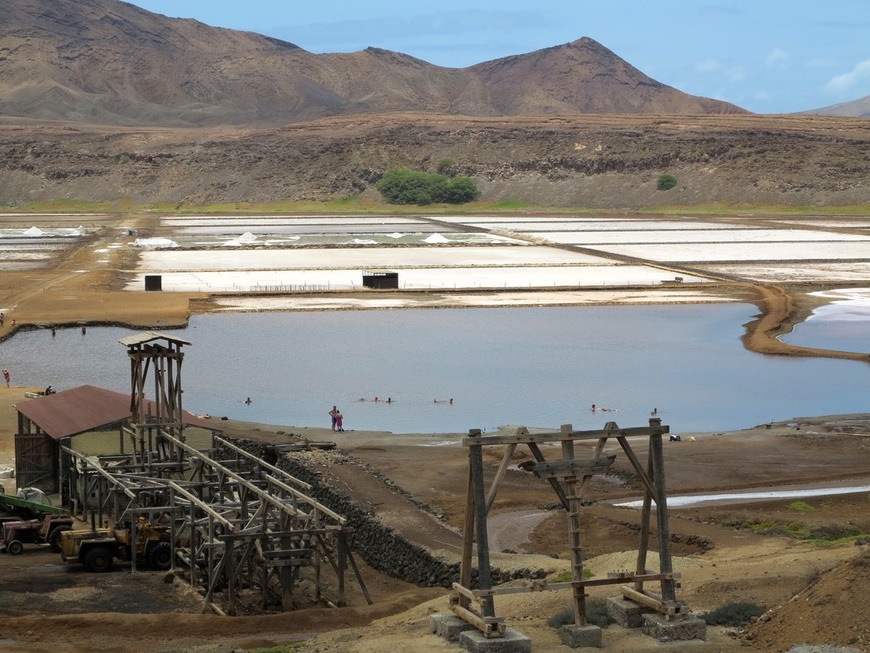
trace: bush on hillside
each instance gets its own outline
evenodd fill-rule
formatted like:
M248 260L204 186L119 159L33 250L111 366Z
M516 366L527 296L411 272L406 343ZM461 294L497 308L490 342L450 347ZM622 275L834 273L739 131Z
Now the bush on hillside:
M657 189L661 191L665 191L674 188L677 184L677 179L671 174L666 173L659 176L657 182Z
M421 205L441 203L461 204L479 199L480 191L470 178L460 176L449 178L443 174L422 172L405 169L391 169L384 174L377 186L388 203L397 204L416 204Z

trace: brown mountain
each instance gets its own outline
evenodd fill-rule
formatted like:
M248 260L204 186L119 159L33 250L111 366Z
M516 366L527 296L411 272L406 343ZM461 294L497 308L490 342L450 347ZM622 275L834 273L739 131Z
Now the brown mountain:
M870 95L862 98L821 108L799 112L803 114L865 118L870 117Z
M168 18L116 0L17 0L6 4L0 28L0 116L109 124L181 126L228 124L279 124L354 113L416 112L474 116L497 116L613 113L723 114L745 112L735 105L685 94L651 79L590 38L583 38L568 44L457 69L439 67L406 55L374 48L348 54L313 54L289 43L252 33L216 28L191 20Z

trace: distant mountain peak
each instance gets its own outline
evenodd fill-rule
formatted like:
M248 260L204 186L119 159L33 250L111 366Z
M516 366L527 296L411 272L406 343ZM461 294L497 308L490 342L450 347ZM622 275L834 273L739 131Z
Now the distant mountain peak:
M8 116L86 122L152 125L277 124L351 113L407 112L481 116L545 115L595 113L660 113L689 114L745 112L732 104L688 95L649 78L592 38L583 37L569 43L461 68L439 67L409 55L375 47L349 55L311 53L287 41L253 33L211 27L195 20L169 18L117 0L16 0L7 7L0 28L0 52L7 53L0 76L0 113Z
M832 116L870 118L870 95L862 98L817 109L798 112L804 114L825 115Z

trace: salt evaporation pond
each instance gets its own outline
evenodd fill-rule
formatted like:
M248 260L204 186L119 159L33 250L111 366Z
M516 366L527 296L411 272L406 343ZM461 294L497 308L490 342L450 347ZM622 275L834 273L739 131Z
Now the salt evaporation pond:
M653 407L674 433L724 431L803 416L865 412L870 366L854 361L763 356L745 350L740 340L744 324L756 314L755 306L737 304L695 305L242 313L193 315L189 328L167 331L189 341L183 366L184 408L195 412L281 425L328 426L328 411L334 403L342 409L348 429L433 433L464 433L471 428L493 429L505 423L550 428L569 422L579 429L601 428L608 420L623 426L646 425ZM111 327L89 327L83 336L79 329L25 331L0 344L1 364L11 370L15 384L68 388L85 383L129 393L129 361L119 339L137 331Z

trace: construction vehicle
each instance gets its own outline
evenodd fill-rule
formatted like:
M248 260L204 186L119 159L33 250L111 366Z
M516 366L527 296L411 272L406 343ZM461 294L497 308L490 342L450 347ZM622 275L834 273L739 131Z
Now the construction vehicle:
M58 541L60 532L71 529L74 521L65 509L52 507L44 493L36 488L21 488L17 495L0 494L0 522L2 526L0 533L0 540L5 551L15 555L22 553L26 543L49 544L53 550L59 551Z
M36 488L22 488L17 495L0 494L0 521L39 519L46 515L53 514L63 515L68 514L66 510L49 505L46 495ZM41 500L36 502L37 498Z
M124 522L116 524L115 528L96 528L64 531L60 535L60 551L62 559L66 562L78 562L83 564L89 572L107 572L112 570L115 558L121 561L131 561L161 570L170 569L172 561L172 550L171 537L168 527L152 524L140 517L135 524L135 535L133 522Z
M50 514L38 519L7 521L2 523L2 544L6 552L16 556L24 552L24 544L48 544L52 551L60 552L60 533L73 529L73 518L66 514Z

